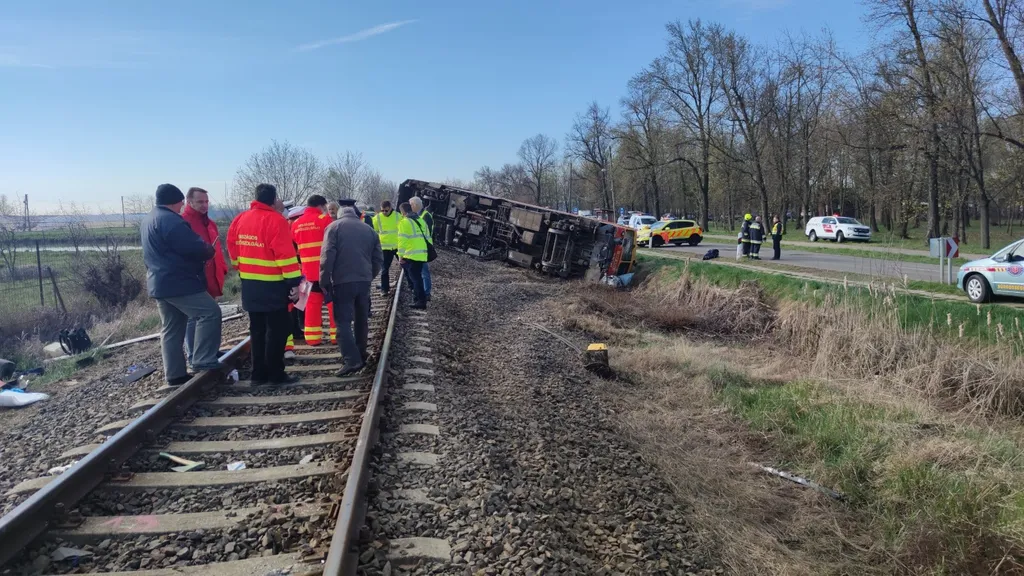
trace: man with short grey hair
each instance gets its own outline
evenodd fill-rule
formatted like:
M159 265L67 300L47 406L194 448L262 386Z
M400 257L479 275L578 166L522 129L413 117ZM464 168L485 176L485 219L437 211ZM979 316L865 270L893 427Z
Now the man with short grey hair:
M353 199L340 200L339 218L330 224L325 231L321 252L319 278L322 291L333 303L339 348L344 360L344 365L335 375L340 377L355 373L364 367L368 358L368 317L370 310L371 282L381 274L384 258L378 234L364 224Z
M425 209L424 202L419 196L413 196L409 202L411 207L417 214L423 225L426 241L432 244L433 240L433 221L432 214ZM431 301L432 284L432 280L428 262L423 262L422 267L422 275L424 294L426 301Z

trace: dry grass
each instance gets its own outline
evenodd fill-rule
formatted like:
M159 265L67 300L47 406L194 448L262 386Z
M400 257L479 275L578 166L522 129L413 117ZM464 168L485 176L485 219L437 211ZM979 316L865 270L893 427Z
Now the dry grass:
M803 302L785 301L779 305L777 339L789 352L808 361L811 373L823 377L841 374L847 377L883 377L888 384L903 393L920 394L955 408L979 413L1018 416L1024 414L1024 362L1011 343L978 344L972 341L960 341L922 330L906 329L901 325L898 308L892 301L882 300L870 311L851 306L839 299L828 298L822 307Z
M898 301L881 293L876 303L833 296L811 301L770 300L754 285L728 290L685 274L677 280L653 277L629 294L594 286L577 290L574 304L559 310L566 328L583 331L612 345L612 366L625 380L604 386L604 396L617 406L624 431L690 505L706 544L737 574L1024 574L1024 428L1008 417L1021 415L1022 364L1011 337L967 340L908 321ZM789 469L847 493L849 505L838 504L817 493L758 473L746 463L753 461ZM683 340L680 333L705 337Z
M111 343L153 333L160 330L159 314L153 301L138 299L128 304L114 316L85 315L69 318L54 313L45 325L37 325L33 331L25 331L6 340L0 355L16 363L19 369L28 369L41 365L46 356L43 349L46 344L57 340L57 334L61 328L76 326L85 326L94 346L98 346L105 340Z
M621 351L613 356L613 367L620 372L629 373L638 387L626 395L615 385L605 386L605 398L617 404L623 429L648 460L654 462L693 511L693 518L705 543L734 574L753 575L881 574L879 551L872 548L870 533L861 521L816 492L801 489L755 471L747 462L775 462L769 440L751 430L716 400L716 394L735 371L716 360L737 356L732 348L667 339L652 346Z

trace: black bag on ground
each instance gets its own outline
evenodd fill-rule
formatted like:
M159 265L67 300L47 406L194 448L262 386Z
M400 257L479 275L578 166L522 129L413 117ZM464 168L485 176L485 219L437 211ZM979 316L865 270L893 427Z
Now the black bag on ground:
M59 340L62 350L68 355L74 355L82 353L91 348L92 343L90 338L83 328L77 328L73 330L63 329L59 332Z
M709 249L705 254L701 260L708 260L715 259L719 257L719 249Z

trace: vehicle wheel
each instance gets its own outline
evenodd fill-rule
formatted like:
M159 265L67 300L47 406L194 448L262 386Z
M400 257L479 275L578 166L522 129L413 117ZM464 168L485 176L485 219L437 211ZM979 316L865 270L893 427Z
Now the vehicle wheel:
M816 242L818 239L816 232L816 231L812 230L809 234L808 237L811 242Z
M694 234L689 237L688 242L690 246L697 246L702 241L702 237L700 235Z
M980 303L987 302L990 298L990 289L988 283L984 277L978 274L975 274L968 277L965 283L965 290L970 301L976 303Z
M656 248L661 246L664 244L664 240L659 236L652 236L649 242L651 248Z
M836 239L837 243L843 243L845 240L844 234L840 231L838 231L837 234Z

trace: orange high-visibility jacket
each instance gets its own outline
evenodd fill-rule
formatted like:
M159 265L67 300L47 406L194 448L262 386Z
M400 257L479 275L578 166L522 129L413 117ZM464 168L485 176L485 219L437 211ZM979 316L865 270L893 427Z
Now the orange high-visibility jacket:
M302 216L293 222L291 228L293 238L298 250L298 255L301 265L301 270L306 279L313 282L318 281L321 249L326 228L332 221L331 217L315 208L307 207Z
M267 312L288 308L288 291L301 282L301 273L287 220L271 206L254 200L248 210L240 214L230 225L227 238L227 247L232 264L238 269L241 280L243 308L248 311Z

